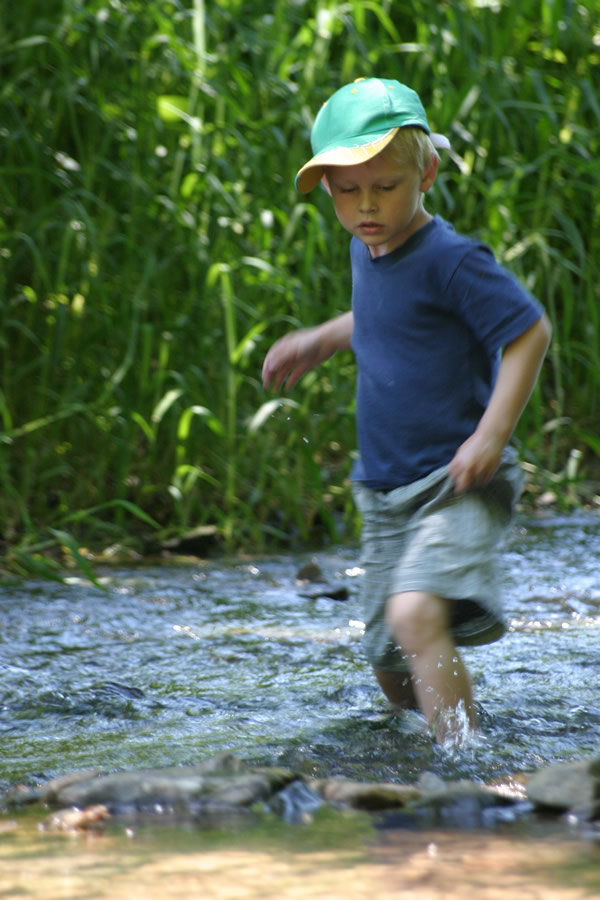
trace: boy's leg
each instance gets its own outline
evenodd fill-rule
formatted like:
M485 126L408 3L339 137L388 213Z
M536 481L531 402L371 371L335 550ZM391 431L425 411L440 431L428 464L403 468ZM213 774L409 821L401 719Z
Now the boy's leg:
M383 692L392 705L399 709L419 709L419 704L416 698L413 688L413 675L409 672L401 672L385 671L375 668L373 670L377 680Z
M435 728L440 712L456 710L462 701L469 722L473 727L476 722L470 678L457 650L450 628L450 601L434 594L418 591L407 591L389 596L386 608L386 619L395 640L405 653L412 673L412 685L416 699L429 724ZM451 721L441 716L435 737L441 741L453 730ZM380 684L386 693L385 686L380 679Z

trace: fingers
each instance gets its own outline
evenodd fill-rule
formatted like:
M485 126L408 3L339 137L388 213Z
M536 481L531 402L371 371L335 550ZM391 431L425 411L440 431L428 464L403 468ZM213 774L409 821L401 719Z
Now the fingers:
M272 387L278 390L286 379L288 389L292 387L298 380L306 369L299 365L297 365L295 360L284 360L279 362L275 359L271 360L267 359L264 364L262 374L263 386L266 388Z
M465 493L471 486L468 476L460 471L454 471L451 465L450 469L450 473L454 487L455 493L460 494Z
M455 457L450 464L450 473L456 493L462 493L479 488L485 487L490 481L497 467L496 461L487 465L482 465L480 460L475 460L472 464L466 465Z
M297 382L315 363L313 349L311 341L307 340L306 335L311 334L310 330L290 333L282 338L273 345L266 355L262 371L263 386L267 388L271 386L277 390L287 379L286 388L291 389Z
M489 437L476 431L459 447L449 465L450 475L457 493L464 493L470 490L484 487L490 482L500 463L504 444L493 436Z
M271 386L276 389L280 388L285 379L288 378L288 386L292 386L298 379L301 373L292 378L299 367L296 359L284 357L280 359L275 345L267 355L263 364L262 375L263 385L266 389Z
M275 344L268 352L263 364L262 373L263 386L267 388L272 385L277 388L279 387L289 371L289 367L285 369L284 360L279 359L279 345Z
M273 376L267 381L263 380L264 387L272 386L276 391L285 383L286 390L291 390L300 379L308 370L311 367L303 364L299 364L293 367L281 368L273 374Z

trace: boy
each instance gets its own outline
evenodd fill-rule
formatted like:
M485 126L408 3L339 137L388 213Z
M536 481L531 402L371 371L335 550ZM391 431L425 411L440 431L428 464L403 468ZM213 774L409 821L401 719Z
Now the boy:
M352 472L354 496L362 518L363 587L366 652L383 692L395 707L419 706L438 741L461 738L465 716L470 727L476 723L470 678L455 645L487 643L501 637L505 628L494 565L494 548L508 523L522 484L516 454L507 444L533 388L550 340L550 325L538 303L496 261L488 247L456 234L448 222L427 212L422 199L435 181L438 159L436 147L449 148L447 138L432 134L418 94L396 80L367 78L342 87L321 108L310 135L314 156L298 171L296 187L305 194L321 183L331 196L339 222L351 234L352 310L321 325L290 333L273 345L263 363L263 385L292 387L304 373L342 349L353 348L357 363L356 417L360 457Z

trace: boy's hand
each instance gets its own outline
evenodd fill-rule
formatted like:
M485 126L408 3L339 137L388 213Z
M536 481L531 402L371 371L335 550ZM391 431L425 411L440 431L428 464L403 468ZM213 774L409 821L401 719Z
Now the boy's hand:
M301 329L287 334L275 343L268 352L265 358L262 373L264 388L271 386L279 388L287 377L287 389L292 388L306 372L328 359L336 352L350 347L353 327L353 316L351 311L314 327Z
M450 463L450 473L457 493L463 493L469 490L485 486L492 478L500 463L504 447L504 442L497 438L484 435L476 431L459 447Z
M289 333L275 343L268 352L265 358L262 371L263 384L265 388L271 385L276 388L280 387L287 377L287 389L293 387L302 376L321 361L321 348L318 333L318 328L307 328Z

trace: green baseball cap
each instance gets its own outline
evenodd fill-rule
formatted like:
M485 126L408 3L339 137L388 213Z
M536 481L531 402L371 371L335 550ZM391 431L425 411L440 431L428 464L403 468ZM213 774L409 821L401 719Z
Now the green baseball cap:
M420 128L427 133L435 147L449 149L450 143L446 137L431 132L425 111L417 92L396 80L371 77L357 80L340 88L323 105L316 117L311 134L311 144L314 156L298 171L295 182L299 192L308 193L320 182L325 166L334 165L354 165L367 161L381 152L392 140L400 128L411 126Z

